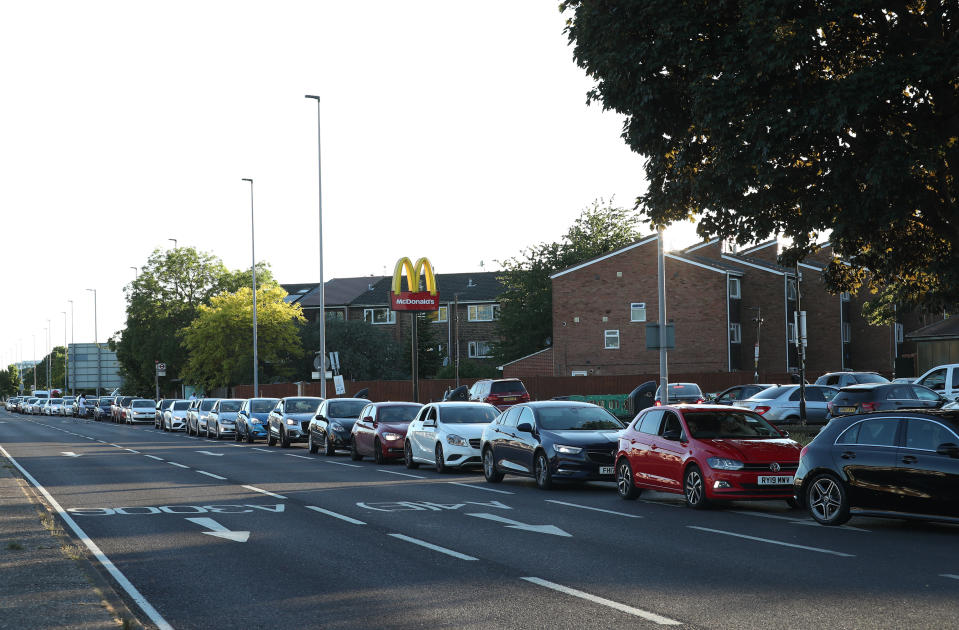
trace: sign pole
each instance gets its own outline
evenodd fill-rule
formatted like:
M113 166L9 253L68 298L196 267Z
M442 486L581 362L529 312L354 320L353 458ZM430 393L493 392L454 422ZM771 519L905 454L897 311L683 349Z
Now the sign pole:
M657 280L658 302L659 336L660 363L659 368L660 375L661 401L663 405L668 404L668 383L667 344L665 290L665 266L663 240L663 228L659 226L657 244Z
M418 332L417 328L418 312L411 310L411 336L412 368L412 394L413 402L419 402L418 371Z
M155 360L155 396L156 396L155 400L159 401L160 397L159 396L159 387L158 383L159 371L159 362Z

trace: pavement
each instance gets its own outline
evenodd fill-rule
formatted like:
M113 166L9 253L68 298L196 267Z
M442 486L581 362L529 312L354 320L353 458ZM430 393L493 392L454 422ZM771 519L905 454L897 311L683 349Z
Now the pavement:
M66 630L132 628L141 627L89 560L84 550L70 538L9 460L0 455L0 577L0 629Z

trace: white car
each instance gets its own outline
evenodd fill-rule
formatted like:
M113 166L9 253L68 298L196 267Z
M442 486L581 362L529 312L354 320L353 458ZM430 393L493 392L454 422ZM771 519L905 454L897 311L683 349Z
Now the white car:
M415 469L421 464L434 465L441 474L451 468L459 468L482 465L480 443L484 428L500 414L499 410L491 404L476 402L449 402L430 403L423 407L409 426L404 446L404 457L407 468Z
M186 417L190 404L190 400L174 400L172 405L167 407L163 412L162 429L166 431L184 431L186 428Z
M128 424L135 424L139 422L152 422L155 418L156 401L148 399L134 399L131 403L130 407L125 418Z
M58 415L65 416L71 416L73 412L73 405L76 400L74 396L66 396L62 398L62 402L58 410Z
M47 398L49 399L44 399L42 408L41 409L42 415L50 415L48 416L56 415L56 411L58 405L62 404L62 399L54 398Z

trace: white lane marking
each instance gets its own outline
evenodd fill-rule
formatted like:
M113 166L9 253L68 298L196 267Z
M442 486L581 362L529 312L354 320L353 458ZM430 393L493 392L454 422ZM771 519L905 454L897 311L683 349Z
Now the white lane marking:
M79 457L80 455L74 452L60 452L64 455L70 457Z
M250 531L233 531L212 519L203 517L192 517L186 519L210 530L201 533L237 542L246 542L250 536Z
M959 580L959 575L949 574L940 574L941 578L942 577L958 580Z
M252 450L255 450L268 453L273 453L274 451L257 447L252 447Z
M304 459L315 459L311 457L294 454L287 453L286 456L287 456Z
M557 500L548 499L544 500L547 502L594 511L618 515L630 518L643 518L643 516L604 509L576 504Z
M309 506L304 506L308 509L328 515L341 520L357 525L366 525L366 523L362 521L315 506L311 506L307 505Z
M241 486L241 487L273 497L282 499L286 499L287 497L277 494L258 488L254 486L246 485Z
M214 453L209 451L203 450L199 451L197 451L198 453L213 456L223 456L223 454L221 453Z
M118 448L125 448L116 444L110 443L111 446Z
M547 588L615 609L628 614L640 617L660 625L682 625L682 622L647 611L623 604L551 582L535 577L521 577L522 580Z
M186 469L189 469L189 466L184 465L174 462L167 462L170 464L174 466Z
M132 453L139 454L140 452L136 450L128 448L123 449L126 450Z
M343 466L350 467L355 467L359 468L363 466L352 464L342 462L328 461L326 463Z
M870 533L873 531L871 530L865 529L854 526L851 526L847 524L845 524L832 528L837 530L856 531ZM821 527L820 524L812 520L806 521L797 521L792 524L806 526Z
M807 546L769 539L751 536L732 532L690 525L686 527L703 531L731 536L755 541L762 542L811 551L845 557L855 557L855 555L826 549Z
M102 440L95 440L98 442L103 444L107 444L108 443Z
M379 472L382 472L390 474L420 479L425 479L426 477L418 475L412 474L393 471L382 469L375 469Z
M0 451L13 465L17 467L27 480L43 494L50 504L101 564L151 620L162 630L173 630L173 628L146 599L126 577L63 509L48 491L28 472L0 445Z
M516 493L513 492L484 487L485 486L477 486L465 483L457 482L447 482L447 483L463 487L491 492L496 493L512 495Z
M165 461L164 459L156 456L150 455L146 455L144 456L158 461Z
M531 525L503 517L498 515L487 513L469 513L465 515L503 523L509 528L565 537L572 537L572 535L557 527L552 525Z
M390 533L389 536L415 544L462 560L475 561L477 558L464 554L417 539L396 533Z
M201 474L217 479L221 480L225 480L228 478L221 476L215 474L200 470L195 470L200 474Z
M94 438L87 436L81 436L84 437L86 439L91 440L95 439Z

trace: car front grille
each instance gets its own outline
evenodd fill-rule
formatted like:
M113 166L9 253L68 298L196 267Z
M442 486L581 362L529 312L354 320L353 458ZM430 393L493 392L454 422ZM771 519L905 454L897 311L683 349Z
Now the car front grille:
M305 421L301 421L301 430L305 433L309 430L309 426L310 422L309 420Z
M473 438L468 440L469 444L472 448L477 448L477 450L480 446L481 440L477 438Z
M771 474L794 472L798 469L798 462L779 462L780 467L778 471L773 471L770 467L771 463L745 463L742 470L760 472L760 471Z
M612 465L614 461L614 451L592 449L587 451L587 456L589 460L595 463L607 465Z

